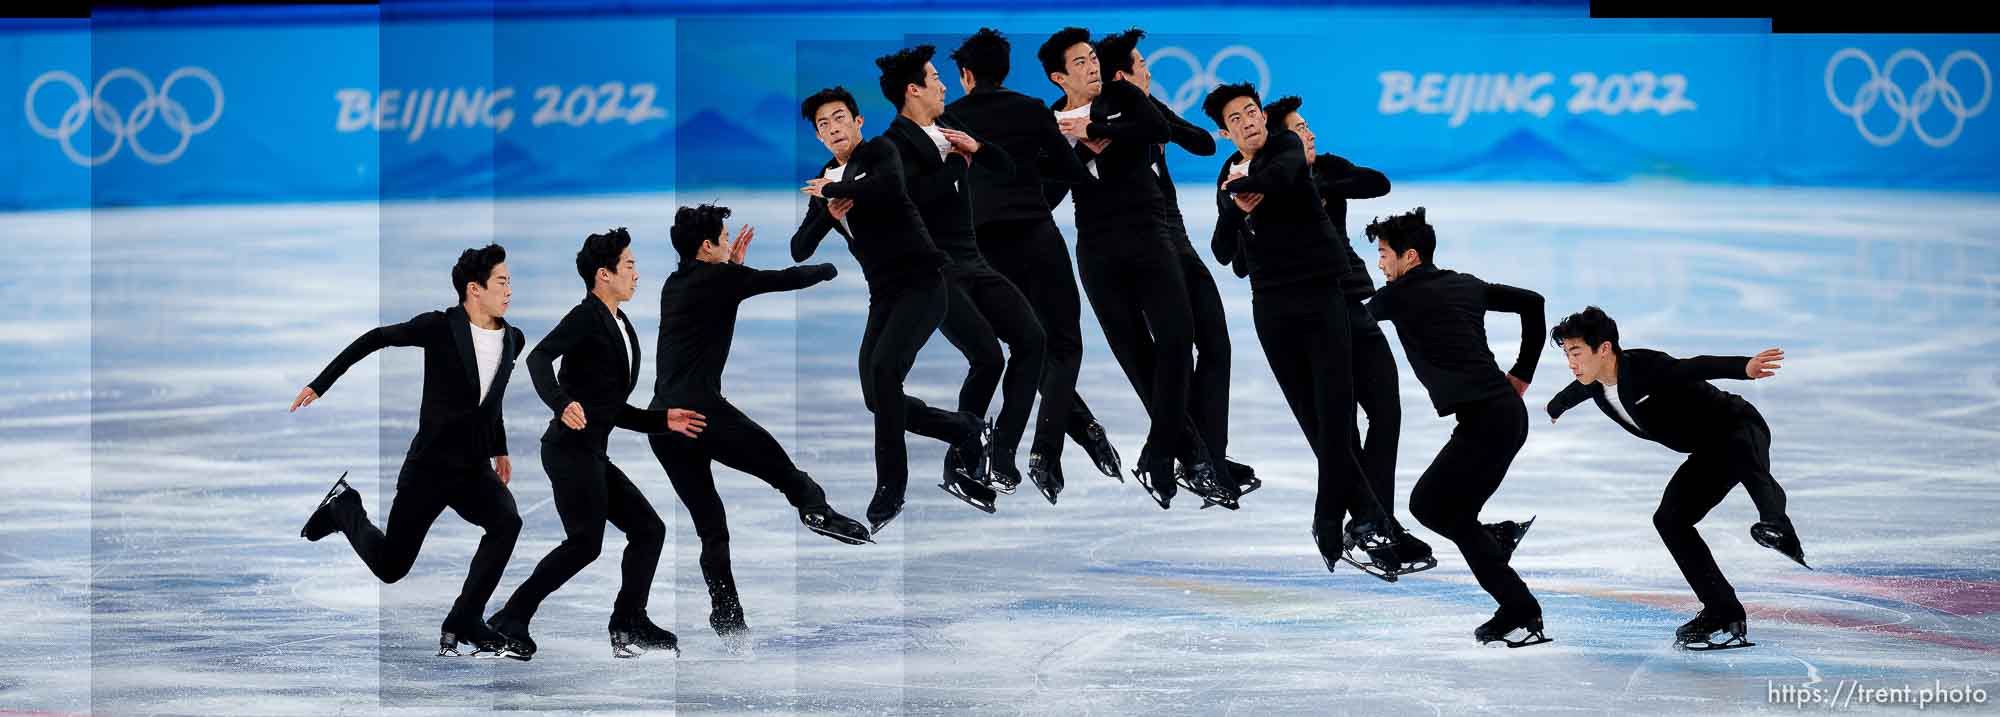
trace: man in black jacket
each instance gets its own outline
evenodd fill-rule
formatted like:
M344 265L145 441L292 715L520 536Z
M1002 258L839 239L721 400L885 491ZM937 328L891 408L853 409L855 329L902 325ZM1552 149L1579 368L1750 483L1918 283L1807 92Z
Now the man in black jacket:
M994 29L982 28L952 53L967 95L949 104L946 111L972 133L1004 149L1014 161L1013 174L990 172L975 164L968 172L978 248L990 264L1024 293L1045 334L1045 357L1040 388L1042 401L1030 447L1029 478L1053 505L1064 486L1060 460L1065 432L1089 453L1098 469L1110 477L1122 476L1117 452L1075 388L1083 350L1080 323L1081 302L1068 249L1056 225L1043 188L1044 181L1069 185L1091 179L1042 102L1002 86L1010 68L1011 43Z
M1412 368L1440 416L1455 416L1458 422L1445 446L1411 491L1410 512L1422 524L1456 543L1478 583L1500 604L1493 618L1473 631L1479 643L1502 641L1514 648L1545 642L1540 605L1509 563L1512 551L1494 532L1478 522L1478 513L1498 487L1527 437L1526 409L1521 399L1533 377L1544 325L1542 296L1531 291L1482 281L1471 275L1437 268L1432 262L1436 238L1422 208L1368 225L1368 236L1378 243L1378 262L1387 281L1368 302L1373 316L1393 322ZM1518 358L1508 372L1500 372L1488 344L1483 317L1491 310L1519 314L1523 334Z
M949 295L940 271L948 258L933 243L902 176L902 162L894 141L882 135L862 142L859 131L864 121L851 94L840 86L819 91L802 102L801 113L832 156L821 177L810 180L801 190L810 197L806 217L790 241L794 261L804 262L830 231L841 234L862 270L869 289L869 312L858 356L864 404L874 413L877 487L866 517L876 533L901 513L906 495L907 457L904 430L951 444L946 463L948 479L939 486L956 496L982 497L990 507L994 491L975 481L968 459L982 454L985 420L969 413L939 410L903 393L904 382L920 350L943 321Z
M1329 570L1342 558L1385 580L1434 566L1427 547L1400 531L1374 495L1354 452L1355 412L1348 340L1347 304L1336 285L1348 268L1338 251L1297 135L1267 128L1255 90L1245 83L1219 86L1204 99L1203 110L1239 149L1224 166L1217 188L1219 219L1211 245L1219 261L1246 269L1251 282L1254 320L1268 363L1316 458L1318 486L1311 531ZM1357 548L1369 554L1367 562L1347 556ZM1343 530L1342 517L1351 512L1356 518Z
M543 600L599 556L607 522L625 532L628 542L621 565L622 582L607 626L614 657L635 657L649 650L678 649L675 634L652 623L646 614L650 588L665 536L665 526L642 492L605 454L613 427L650 434L674 431L692 438L703 429L702 415L684 409L644 410L625 402L637 384L642 357L636 332L618 306L634 297L638 275L629 235L623 228L587 237L576 257L577 272L590 291L528 355L527 364L539 398L555 413L542 438L542 460L566 534L487 624L534 650L528 625ZM552 365L561 357L560 375Z
M988 265L976 242L968 169L977 164L986 173L1010 176L1016 169L1005 149L965 132L963 122L944 112L944 87L931 60L935 48L923 45L878 58L881 91L899 112L884 135L897 145L907 190L935 244L949 256L943 272L948 288L948 308L940 331L967 359L970 367L961 388L958 410L983 418L1004 376L1004 400L985 460L962 457L975 479L1008 494L1022 481L1015 455L1027 424L1044 364L1045 335L1024 295L1008 279ZM955 495L986 510L979 497L953 490ZM1012 352L1011 361L1000 349L1003 340ZM948 475L945 485L956 485Z
M1551 332L1552 341L1564 351L1575 379L1548 403L1551 421L1588 399L1608 417L1633 435L1690 455L1669 481L1653 520L1660 536L1704 608L1677 631L1676 645L1697 650L1747 647L1745 610L1694 526L1740 482L1751 497L1761 519L1750 530L1757 543L1780 551L1804 566L1804 554L1787 512L1785 493L1770 472L1770 429L1757 409L1739 396L1715 388L1707 381L1723 379L1754 380L1773 376L1784 357L1781 349L1772 348L1753 356L1700 356L1682 360L1654 350L1620 347L1616 322L1594 305L1564 319ZM1718 632L1728 633L1721 641L1714 639Z
M721 379L731 349L740 303L763 293L800 290L832 279L838 274L833 264L792 267L777 271L751 269L742 263L755 232L746 224L729 243L724 222L730 214L729 208L706 205L679 208L670 235L681 262L662 287L653 410L679 405L704 414L707 425L698 441L674 434L648 436L651 447L692 519L701 542L700 564L711 599L710 625L734 653L743 653L748 645L748 629L732 572L726 514L711 468L715 462L759 478L783 494L810 530L849 544L872 543L867 528L828 507L824 490L792 461L774 437L722 396Z
M1191 484L1216 486L1209 499L1233 501L1239 489L1229 481L1215 481L1214 462L1198 440L1190 440L1187 419L1194 325L1193 310L1181 269L1162 221L1164 196L1152 168L1157 145L1171 140L1170 126L1144 91L1126 80L1107 80L1087 30L1071 27L1053 34L1037 52L1048 78L1065 93L1050 104L1064 135L1076 139L1074 150L1096 181L1074 185L1078 264L1083 286L1114 355L1149 412L1151 423L1134 475L1163 510L1176 493L1174 462L1187 459ZM1063 185L1050 185L1051 205L1060 200Z
M394 583L407 575L434 520L448 507L484 531L459 596L443 624L438 656L457 656L459 644L474 645L473 655L526 659L531 650L484 625L480 619L510 556L522 523L508 487L511 471L501 406L511 368L524 343L523 333L502 319L510 301L511 287L504 249L496 244L462 252L451 273L460 303L446 310L423 313L404 323L369 330L348 346L295 398L291 412L323 396L353 364L389 345L424 348L425 369L418 429L401 468L385 534L371 523L357 491L338 479L301 530L302 537L315 542L337 530L345 533L355 552L384 583Z

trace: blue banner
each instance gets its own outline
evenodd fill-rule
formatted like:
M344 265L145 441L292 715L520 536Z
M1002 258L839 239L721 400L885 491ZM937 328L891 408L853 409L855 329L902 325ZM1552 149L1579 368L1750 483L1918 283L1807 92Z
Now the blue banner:
M2000 190L2000 145L1988 58L2000 56L2000 39L1984 36L1771 36L1734 24L1670 25L1589 21L1573 10L1528 9L1497 18L1422 8L1350 10L1260 8L1140 11L822 15L339 18L292 24L43 25L0 33L0 95L20 108L0 114L0 160L15 170L0 185L0 206L16 209L167 204L551 195L793 185L824 161L796 107L805 91L843 83L858 96L875 132L892 119L870 59L909 44L933 42L952 98L961 94L948 52L981 24L1006 30L1016 45L1011 87L1045 99L1057 95L1033 56L1043 37L1065 24L1087 25L1098 35L1141 24L1156 95L1200 125L1200 97L1218 81L1254 81L1268 100L1296 93L1322 147L1406 180L1595 182L1661 177L1706 182ZM1184 182L1208 178L1217 160L1168 153Z

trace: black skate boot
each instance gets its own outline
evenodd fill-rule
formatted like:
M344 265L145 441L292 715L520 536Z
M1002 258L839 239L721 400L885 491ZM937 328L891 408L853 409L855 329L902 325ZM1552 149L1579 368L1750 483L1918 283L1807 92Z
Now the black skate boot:
M1511 648L1525 647L1553 641L1543 633L1543 623L1540 615L1517 617L1503 607L1496 611L1493 617L1475 629L1474 636L1481 645L1494 646L1498 643Z
M1059 495L1065 486L1065 482L1059 458L1045 458L1043 453L1038 451L1030 453L1029 466L1029 477L1039 491L1051 505L1055 505Z
M481 622L476 616L461 616L453 614L447 617L442 625L438 657L452 657L471 656L477 658L511 657L519 660L525 649L518 643ZM470 645L473 649L469 652L463 652L458 648L462 645Z
M713 603L709 623L723 644L726 651L737 657L750 657L752 652L752 636L740 604L733 596Z
M537 648L536 644L530 636L527 622L514 619L504 609L486 620L487 626L507 638L510 642L506 652L503 656L522 661L531 660Z
M945 462L944 477L946 483L951 483L953 474L983 486L988 480L987 446L990 442L990 423L968 413L960 413L966 425L966 433L948 449Z
M1528 521L1517 523L1513 521L1503 521L1499 523L1486 524L1482 526L1491 533L1509 557L1514 553L1516 548L1534 523L1537 518L1531 517Z
M1100 423L1092 420L1083 430L1076 442L1088 452L1096 468L1107 477L1116 478L1120 483L1124 482L1119 455Z
M1402 568L1398 574L1403 575L1424 571L1436 567L1437 563L1433 550L1429 544L1410 533L1396 520L1391 517L1390 522L1392 535L1395 542L1395 551Z
M867 527L835 511L826 505L800 512L801 522L811 531L851 545L871 544L874 542Z
M1262 482L1257 476L1253 468L1247 465L1225 458L1222 462L1230 477L1237 484L1239 498L1261 488Z
M1177 484L1202 497L1204 502L1201 508L1206 509L1215 506L1221 506L1231 510L1240 509L1238 486L1234 484L1233 479L1223 476L1209 462L1198 462L1177 473Z
M614 614L609 621L608 632L614 658L635 658L653 651L670 650L679 656L678 639L673 633L654 624L647 616L643 610L624 615Z
M1802 566L1812 569L1806 562L1801 544L1789 519L1782 518L1778 521L1759 522L1753 525L1750 531L1754 541L1764 547L1773 549L1790 558Z
M320 502L303 527L300 535L309 541L315 542L338 530L338 524L334 517L335 505L336 501L352 501L357 507L360 502L358 494L344 480L347 473L343 472Z
M1413 571L1410 566L1406 566L1399 555L1399 546L1394 533L1371 521L1356 521L1348 524L1344 532L1344 541L1339 559L1369 574L1387 582L1396 582L1399 576Z
M1012 495L1023 480L1016 459L1015 449L988 447L988 480L986 484L999 494Z
M1174 476L1174 462L1171 458L1155 456L1149 444L1142 448L1138 467L1133 472L1136 480L1153 500L1163 509L1170 509L1171 501L1178 491Z
M900 484L894 485L879 485L866 512L866 516L870 524L871 534L878 534L882 529L899 515L904 505L905 486Z
M1693 651L1710 651L1750 647L1756 644L1747 640L1747 620L1741 609L1731 610L1716 610L1705 607L1697 616L1676 630L1675 648ZM1717 640L1718 634L1723 639Z

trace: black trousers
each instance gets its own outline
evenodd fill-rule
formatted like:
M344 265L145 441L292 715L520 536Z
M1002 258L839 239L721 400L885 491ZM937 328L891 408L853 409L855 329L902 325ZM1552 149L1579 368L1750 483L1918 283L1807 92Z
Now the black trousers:
M1343 515L1350 513L1360 520L1380 521L1387 515L1371 489L1355 451L1355 399L1348 303L1329 282L1309 282L1253 292L1253 318L1260 342L1277 382L1312 450L1318 466L1318 487L1313 519L1316 524L1328 520L1338 525Z
M927 276L901 288L880 293L871 290L867 320L859 352L861 384L865 405L874 414L875 448L878 486L890 486L900 495L907 487L907 448L903 434L905 430L941 441L954 441L963 437L967 426L959 413L938 409L904 393L904 383L921 348L938 329L947 311L948 293L942 276Z
M607 522L625 533L628 542L621 561L621 586L614 603L613 615L632 614L646 609L653 578L665 540L665 524L637 486L604 455L544 440L541 445L542 462L551 482L554 501L566 536L537 566L502 609L510 616L527 622L545 598L600 556Z
M1158 456L1177 457L1187 456L1186 428L1194 326L1193 313L1180 261L1155 217L1138 218L1123 227L1094 230L1102 234L1078 241L1078 266L1083 287L1112 352L1151 416L1146 445Z
M1081 445L1086 443L1085 430L1095 419L1075 389L1084 347L1080 324L1081 300L1067 245L1052 218L991 222L977 226L977 242L989 265L1009 280L1025 295L1045 335L1044 365L1040 387L1042 398L1030 449L1052 459L1060 455L1063 445L1060 438L1066 433Z
M958 411L985 417L997 389L1004 387L1002 408L995 426L994 445L1010 451L1016 449L1027 425L1032 405L1043 377L1046 358L1044 331L1026 297L1011 281L984 262L956 262L944 269L950 299L941 332L966 358L970 366L959 395ZM1003 340L1012 354L1011 358L1002 354Z
M712 468L714 462L758 478L783 494L790 504L801 511L826 507L824 489L796 466L775 438L725 399L717 396L684 399L671 404L705 415L706 427L697 440L673 433L648 435L650 446L690 516L701 543L699 563L713 603L736 600L725 507L717 491Z
M1693 591L1707 608L1740 615L1743 608L1695 526L1740 483L1745 487L1763 520L1777 521L1786 518L1786 494L1771 475L1769 462L1770 430L1761 416L1752 411L1717 441L1690 454L1668 483L1652 521Z
M1196 357L1192 371L1189 406L1193 429L1216 461L1224 458L1228 439L1228 416L1232 354L1225 309L1215 280L1202 258L1189 246L1180 246L1178 254L1194 320L1193 340Z
M1352 370L1355 398L1367 420L1366 434L1357 434L1356 450L1371 489L1385 514L1393 514L1395 497L1395 475L1401 423L1401 410L1396 361L1386 337L1364 304L1350 299L1347 304L1352 346Z
M1527 413L1522 399L1511 391L1460 407L1456 412L1457 424L1444 447L1413 488L1410 511L1425 527L1451 540L1457 546L1478 583L1503 608L1519 616L1540 616L1540 606L1519 576L1508 564L1508 553L1479 521L1479 511L1500 485L1511 462L1525 442L1528 432Z
M396 583L408 574L434 521L448 507L466 521L485 529L451 614L479 620L505 569L522 525L513 496L489 465L456 468L405 461L401 468L388 515L387 532L377 529L357 503L336 502L335 520L360 558L385 583Z

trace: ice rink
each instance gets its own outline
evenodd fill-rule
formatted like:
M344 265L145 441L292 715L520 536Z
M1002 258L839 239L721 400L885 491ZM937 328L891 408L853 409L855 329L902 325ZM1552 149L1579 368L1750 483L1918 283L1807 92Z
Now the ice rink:
M642 436L614 433L611 454L658 506L673 532L653 587L652 617L681 635L685 656L614 660L604 637L623 536L609 532L603 556L545 604L532 626L542 649L532 662L433 658L436 636L480 532L449 513L437 522L410 577L382 586L339 537L308 544L297 530L331 479L346 470L379 524L415 422L422 366L416 349L389 350L356 366L318 405L287 415L290 399L346 344L367 328L453 303L448 271L459 250L494 239L507 246L516 289L509 317L534 342L583 295L571 257L587 232L631 226L642 279L631 313L648 361L632 403L649 400L660 285L674 263L666 231L676 202L720 201L759 229L750 264L781 268L802 204L790 193L143 209L0 214L10 256L0 272L0 598L0 713L431 714L494 710L977 714L1674 713L1791 710L1776 691L1805 686L1871 709L1853 688L1971 687L2000 692L2000 363L2000 208L1993 195L1650 184L1580 185L1398 185L1388 198L1353 203L1348 227L1357 235L1370 216L1425 205L1439 233L1438 264L1543 293L1551 320L1596 303L1620 320L1624 344L1688 355L1788 351L1778 378L1720 384L1757 404L1774 430L1773 463L1813 566L1809 572L1748 539L1755 511L1738 490L1701 529L1749 610L1754 649L1695 655L1671 649L1672 630L1699 608L1649 520L1680 455L1633 438L1586 406L1552 426L1540 409L1569 379L1558 351L1545 350L1529 395L1532 435L1485 518L1540 518L1513 563L1543 602L1551 645L1485 650L1469 634L1493 609L1447 542L1407 520L1408 490L1448 434L1397 350L1404 410L1397 511L1439 549L1440 567L1393 585L1323 567L1308 535L1314 465L1258 347L1246 282L1211 264L1229 308L1234 349L1231 452L1267 481L1238 511L1157 508L1138 486L1101 477L1074 446L1065 453L1069 487L1056 507L1024 488L986 516L935 489L943 445L912 436L910 507L872 546L846 547L804 531L781 496L753 478L718 467L756 656L731 658L708 628L696 535ZM873 489L871 428L854 367L867 298L859 269L836 239L814 259L842 267L834 283L746 304L724 389L775 434L841 510L859 516ZM549 416L519 365L506 400L523 532L492 610L562 537L536 442ZM1082 391L1131 465L1147 424L1087 310ZM908 391L934 404L951 405L965 362L939 337L921 355ZM1514 317L1489 320L1494 352L1508 363L1519 343ZM1214 208L1185 198L1190 232L1205 251Z

